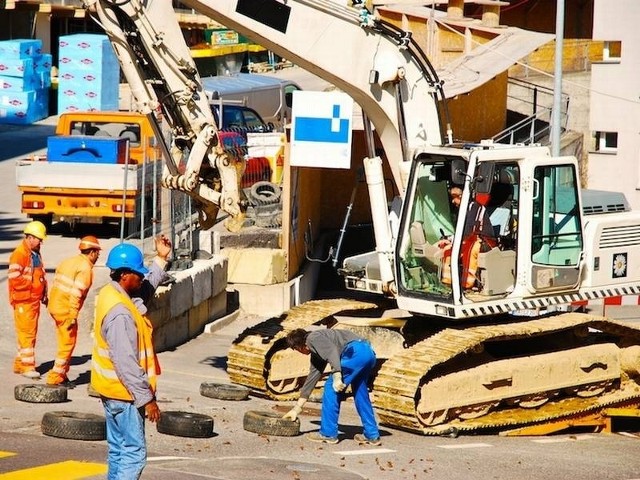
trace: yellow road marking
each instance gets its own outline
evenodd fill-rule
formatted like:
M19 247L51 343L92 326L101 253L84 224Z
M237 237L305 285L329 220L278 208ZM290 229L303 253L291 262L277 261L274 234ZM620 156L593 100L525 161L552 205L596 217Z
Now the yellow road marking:
M107 464L73 461L63 462L52 464L0 474L0 480L77 480L101 474L107 473Z
M0 458L3 458L17 455L15 452L1 451L0 452Z

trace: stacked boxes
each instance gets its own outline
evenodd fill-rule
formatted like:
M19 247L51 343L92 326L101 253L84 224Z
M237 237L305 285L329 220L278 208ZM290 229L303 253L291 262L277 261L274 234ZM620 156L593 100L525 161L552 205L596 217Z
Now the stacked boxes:
M50 54L42 54L42 41L32 39L16 39L14 40L0 41L0 123L15 124L29 124L42 119L48 116L49 90L51 83L51 69L52 59Z
M58 113L81 111L119 110L119 64L111 45L106 35L92 34L77 34L60 37L59 44L58 104Z

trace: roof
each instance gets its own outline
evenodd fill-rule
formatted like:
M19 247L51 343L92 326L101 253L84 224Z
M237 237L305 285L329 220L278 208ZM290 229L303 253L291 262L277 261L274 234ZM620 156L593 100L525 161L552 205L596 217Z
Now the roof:
M497 75L503 73L522 59L537 49L555 38L553 34L540 33L509 26L489 27L482 24L480 20L472 20L468 18L456 20L449 19L445 12L421 6L405 5L398 5L381 6L381 9L427 19L432 17L445 28L451 27L468 28L481 32L486 32L496 36L491 40L481 45L475 44L473 50L451 62L437 68L437 74L444 83L444 93L448 99L471 91L487 82Z
M252 91L271 88L277 86L290 84L295 82L288 80L255 74L245 73L240 73L235 75L223 76L218 76L202 77L202 83L205 91L210 96L212 91L218 91L220 96L246 93Z
M511 28L499 36L484 44L476 46L470 53L461 57L439 69L437 73L443 82L444 93L447 98L451 98L461 94L465 94L487 82L497 75L506 71L517 62L554 38L554 35L531 32L515 28Z

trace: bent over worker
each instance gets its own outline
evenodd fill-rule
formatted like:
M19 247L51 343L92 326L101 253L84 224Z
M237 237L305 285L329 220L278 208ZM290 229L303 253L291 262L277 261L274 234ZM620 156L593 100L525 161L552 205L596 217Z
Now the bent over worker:
M9 301L14 310L14 318L18 349L18 353L14 361L13 372L32 379L40 379L40 373L36 371L35 356L35 347L41 303L47 305L47 284L45 276L45 269L40 252L41 244L46 237L46 228L44 224L38 221L32 221L26 225L24 230L25 238L10 255L8 273Z
M344 390L351 384L356 409L363 425L363 434L356 434L353 439L360 444L371 445L381 445L379 430L370 399L367 382L376 362L376 356L369 342L350 331L330 329L308 332L303 329L295 329L287 335L286 339L288 347L310 356L310 371L302 387L299 399L295 407L285 414L284 418L295 420L301 412L313 389L321 377L328 363L332 371L324 385L322 401L320 431L307 434L307 440L323 443L338 444L338 423L340 406L345 397Z
M79 246L80 254L64 260L57 266L49 297L48 310L55 323L57 342L57 352L52 369L47 374L47 384L56 385L70 385L67 375L70 367L70 361L77 342L78 323L78 316L93 282L93 268L99 257L101 248L98 239L94 236L85 236L80 241Z
M168 256L171 251L171 243L165 236L158 236L155 241L157 255L149 268L144 267L143 254L136 246L126 243L119 244L110 251L105 265L111 270L111 282L101 289L96 300L96 307L91 374L91 385L101 397L106 417L106 434L108 446L108 480L127 480L139 478L146 464L147 453L145 437L145 415L152 423L160 419L160 410L156 402L156 379L160 372L152 340L152 324L145 315L147 311L146 302L150 299L163 278Z

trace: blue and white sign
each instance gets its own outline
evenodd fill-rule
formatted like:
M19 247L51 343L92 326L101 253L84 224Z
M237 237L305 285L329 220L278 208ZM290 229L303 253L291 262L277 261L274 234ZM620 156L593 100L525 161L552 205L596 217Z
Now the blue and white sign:
M303 167L340 168L346 169L350 168L351 152L353 99L343 92L318 92L298 90L293 92L292 119L292 129L290 145L290 162L292 166Z

